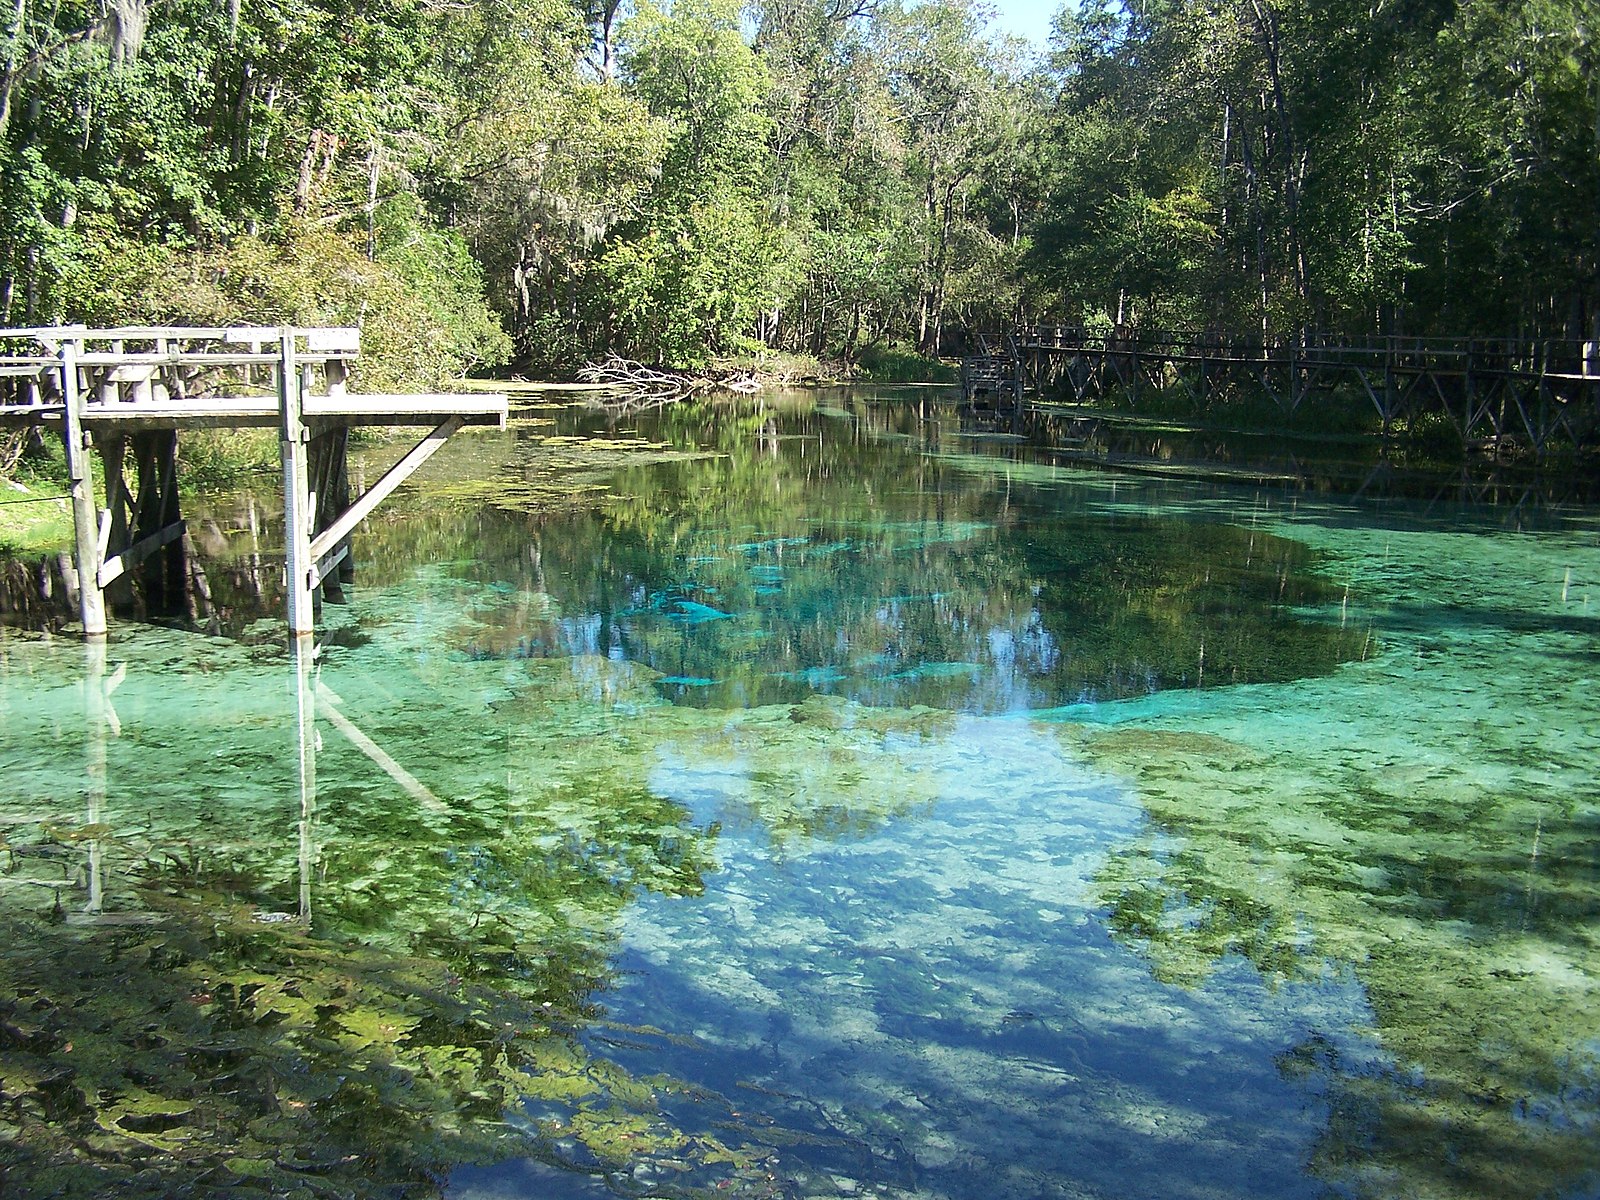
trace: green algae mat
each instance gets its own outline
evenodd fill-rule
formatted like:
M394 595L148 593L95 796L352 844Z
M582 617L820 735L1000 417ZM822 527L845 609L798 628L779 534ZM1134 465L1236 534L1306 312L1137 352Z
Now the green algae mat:
M892 1197L1584 1197L1600 1189L1600 681L1600 508L1475 507L1111 475L1053 463L1048 445L968 436L925 402L847 396L679 408L622 428L581 407L451 446L356 538L357 575L312 658L283 650L271 493L214 495L189 514L207 599L185 618L120 622L103 651L62 636L40 596L0 636L0 1193L9 1196ZM16 589L48 574L12 563Z

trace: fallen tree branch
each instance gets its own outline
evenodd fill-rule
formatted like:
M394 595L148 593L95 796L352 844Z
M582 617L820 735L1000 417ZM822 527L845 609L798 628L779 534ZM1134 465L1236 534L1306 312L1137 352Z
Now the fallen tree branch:
M683 400L695 395L721 390L749 393L761 390L763 384L753 373L741 370L714 370L704 373L694 373L667 368L654 368L613 355L602 362L588 364L577 373L580 382L606 385L621 393L621 399L610 403L617 407L631 409L662 406Z

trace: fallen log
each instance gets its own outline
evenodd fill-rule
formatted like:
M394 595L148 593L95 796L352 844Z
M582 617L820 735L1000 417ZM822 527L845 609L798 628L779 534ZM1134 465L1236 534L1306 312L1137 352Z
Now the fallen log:
M613 355L601 362L588 364L576 374L580 382L607 386L620 394L618 400L605 402L610 406L629 410L662 406L681 401L695 395L722 390L747 393L760 391L764 383L751 372L742 370L718 370L696 373L669 368L655 368Z

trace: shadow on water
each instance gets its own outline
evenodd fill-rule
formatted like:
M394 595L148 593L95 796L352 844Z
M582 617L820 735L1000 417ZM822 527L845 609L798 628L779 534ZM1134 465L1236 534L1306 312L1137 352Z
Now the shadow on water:
M1447 512L1453 520L1466 511L1511 527L1545 514L1600 503L1600 479L1587 459L1544 464L1495 458L1492 454L1440 455L1370 437L1331 438L1283 430L1210 429L1175 421L1143 420L1113 413L1035 408L1013 421L963 420L963 430L977 437L991 436L996 429L1014 434L1020 442L1049 461L1150 475L1276 486L1288 491L1347 497L1370 502L1401 500L1419 503L1424 512Z
M1511 633L1563 633L1590 637L1600 634L1600 616L1566 613L1551 614L1500 609L1457 606L1421 606L1389 605L1384 612L1384 626L1390 630L1414 633L1444 633L1453 629L1492 628Z

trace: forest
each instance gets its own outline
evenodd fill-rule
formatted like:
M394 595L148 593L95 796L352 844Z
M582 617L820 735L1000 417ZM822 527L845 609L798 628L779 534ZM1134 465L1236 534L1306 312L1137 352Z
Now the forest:
M1077 0L1058 11L1046 50L991 33L990 12L973 0L635 0L13 0L4 21L0 92L0 325L143 322L361 324L372 383L422 383L501 364L555 376L608 353L679 367L778 350L850 363L893 349L935 355L963 331L1045 318L1107 327L1203 329L1281 338L1302 333L1600 337L1600 10L1589 0Z

